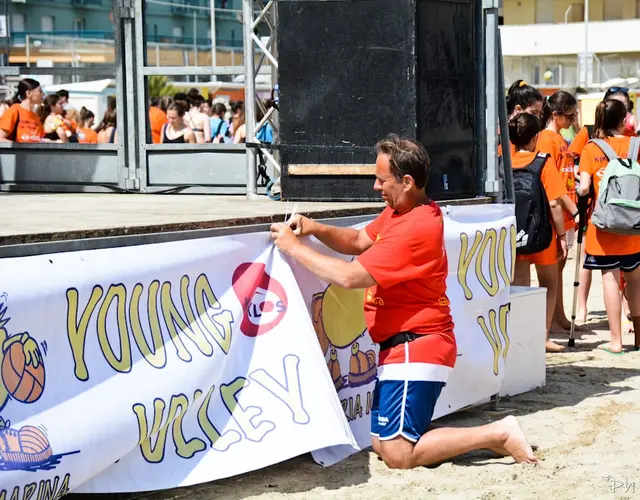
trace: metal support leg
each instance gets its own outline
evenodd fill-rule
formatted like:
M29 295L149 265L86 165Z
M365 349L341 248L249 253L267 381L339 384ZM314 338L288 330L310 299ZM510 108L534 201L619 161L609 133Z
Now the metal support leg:
M502 202L514 204L515 200L511 154L507 112L506 105L506 98L501 98L503 94L498 94L498 110L500 129L500 140L502 148L502 166L501 177L504 183L505 197ZM498 62L498 90L502 89L503 93L505 86L501 39L498 32L497 42Z
M254 142L255 138L255 122L256 118L255 101L255 75L253 41L253 0L243 0L244 53L245 79L245 113L246 135L246 143ZM253 148L246 148L246 159L247 199L256 199L257 193L256 150Z
M498 69L498 57L499 57L497 40L499 35L498 26L499 0L484 0L483 3L486 40L486 94L487 98L486 121L487 147L486 151L487 171L485 183L485 190L486 194L496 197L498 203L502 203L502 183L499 175L498 152L498 103L497 99L504 99L503 91L497 92L499 86Z

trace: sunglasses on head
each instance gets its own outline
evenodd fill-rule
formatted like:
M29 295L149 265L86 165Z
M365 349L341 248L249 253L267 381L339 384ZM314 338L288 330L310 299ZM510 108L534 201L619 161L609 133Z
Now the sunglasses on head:
M607 93L612 94L623 93L628 96L629 88L623 87L610 87L607 92Z

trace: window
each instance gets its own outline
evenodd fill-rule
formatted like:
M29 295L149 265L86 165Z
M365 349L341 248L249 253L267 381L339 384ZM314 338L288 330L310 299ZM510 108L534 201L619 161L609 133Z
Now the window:
M52 16L42 16L41 19L41 30L44 32L50 32L54 31L54 17Z
M72 27L74 32L79 33L84 31L85 27L85 23L84 19L74 19L73 22Z
M533 84L536 85L540 85L541 81L540 80L540 67L537 63L533 68Z
M25 30L25 18L23 14L13 14L11 17L11 26L10 28L12 32L24 32Z
M554 23L555 0L536 0L536 23Z
M584 4L580 3L572 3L571 8L568 14L567 19L568 22L584 22L584 12L585 14Z
M183 27L179 26L174 26L172 29L172 33L173 37L179 38L183 37Z
M606 0L604 3L604 20L620 20L624 18L624 0Z

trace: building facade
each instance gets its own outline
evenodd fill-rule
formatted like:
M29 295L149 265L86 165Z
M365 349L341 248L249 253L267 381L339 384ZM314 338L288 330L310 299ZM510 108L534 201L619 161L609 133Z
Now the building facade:
M10 45L9 64L37 64L47 60L50 64L96 64L113 62L113 27L111 9L111 0L5 0L9 16ZM156 58L159 65L211 64L198 58L198 49L203 54L211 50L211 0L144 0L145 37L151 62ZM215 0L215 42L220 51L242 51L241 0Z
M585 24L585 0L503 0L504 24L501 28L506 83L522 78L534 85L558 88L579 88L600 89L605 83L614 79L632 79L640 76L640 16L640 0L589 0L589 22Z

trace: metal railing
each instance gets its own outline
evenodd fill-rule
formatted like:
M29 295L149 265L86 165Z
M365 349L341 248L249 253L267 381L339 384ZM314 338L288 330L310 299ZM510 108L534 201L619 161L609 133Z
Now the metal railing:
M110 31L82 30L84 31L60 30L61 31L12 31L10 37L11 46L17 47L24 46L29 38L30 41L41 40L44 44L46 40L63 39L71 39L89 41L109 41L113 42L114 37L114 33ZM155 43L178 44L189 45L210 46L212 41L210 37L179 36L164 34L147 34L146 37L147 42ZM243 44L242 39L229 39L216 37L216 45L219 47L242 48Z

